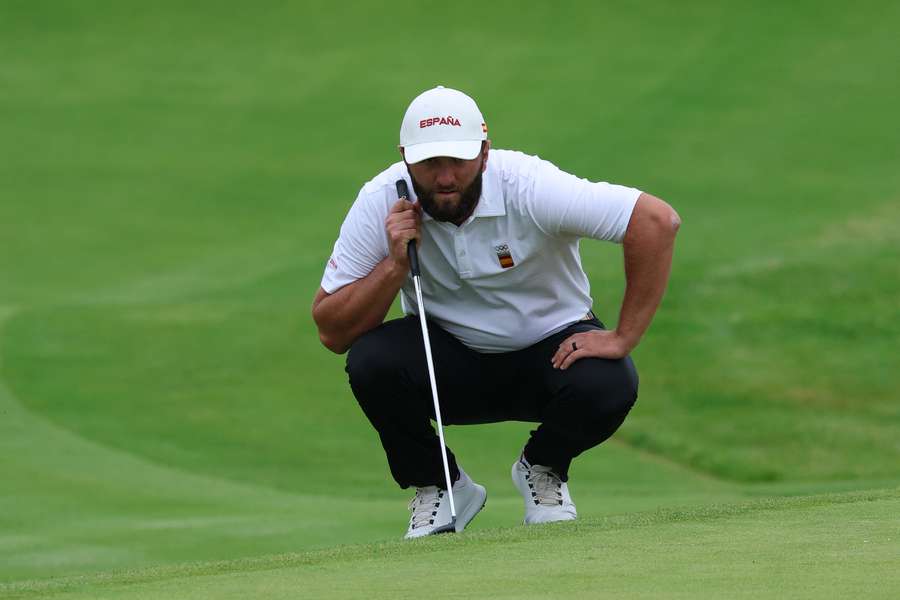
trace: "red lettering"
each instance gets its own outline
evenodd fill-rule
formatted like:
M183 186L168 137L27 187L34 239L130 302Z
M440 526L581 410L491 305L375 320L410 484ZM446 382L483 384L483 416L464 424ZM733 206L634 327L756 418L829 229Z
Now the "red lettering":
M425 128L437 125L448 125L460 127L461 123L459 120L451 115L444 117L433 117L421 120L420 119L419 126L421 128Z

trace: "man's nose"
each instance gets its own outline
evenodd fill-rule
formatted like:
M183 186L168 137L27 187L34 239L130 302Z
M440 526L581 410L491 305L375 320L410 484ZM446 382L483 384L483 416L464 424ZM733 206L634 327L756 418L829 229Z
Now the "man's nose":
M453 168L449 161L446 161L438 164L436 172L435 183L440 187L452 187L455 182L455 173Z

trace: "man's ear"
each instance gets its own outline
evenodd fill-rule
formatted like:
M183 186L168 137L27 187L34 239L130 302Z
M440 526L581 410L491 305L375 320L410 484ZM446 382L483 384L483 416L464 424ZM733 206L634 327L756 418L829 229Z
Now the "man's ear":
M404 162L405 162L405 152L403 146L398 145L398 149Z
M489 139L484 142L482 150L483 161L482 164L482 171L483 173L486 169L487 162L491 143Z

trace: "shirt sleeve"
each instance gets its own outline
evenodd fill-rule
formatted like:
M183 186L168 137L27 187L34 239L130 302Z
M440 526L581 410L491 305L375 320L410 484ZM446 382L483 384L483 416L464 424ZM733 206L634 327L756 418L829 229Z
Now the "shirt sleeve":
M329 295L348 284L367 276L389 253L387 236L384 223L387 213L381 215L379 197L379 192L367 193L365 187L360 193L348 213L341 227L339 236L334 245L333 251L325 266L321 286Z
M530 171L532 176L528 199L529 210L536 224L546 233L553 236L566 235L611 241L621 244L637 200L641 193L639 189L603 182L592 182L563 171L551 163L535 157L535 163Z

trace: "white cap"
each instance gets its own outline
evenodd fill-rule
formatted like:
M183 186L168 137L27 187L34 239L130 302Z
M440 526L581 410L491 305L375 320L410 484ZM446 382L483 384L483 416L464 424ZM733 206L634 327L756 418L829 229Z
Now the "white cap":
M469 160L476 158L480 152L482 141L487 139L487 128L482 115L474 100L467 95L457 90L439 86L421 94L412 101L405 114L400 128L400 145L404 148L405 160L411 164L437 156L446 156Z

